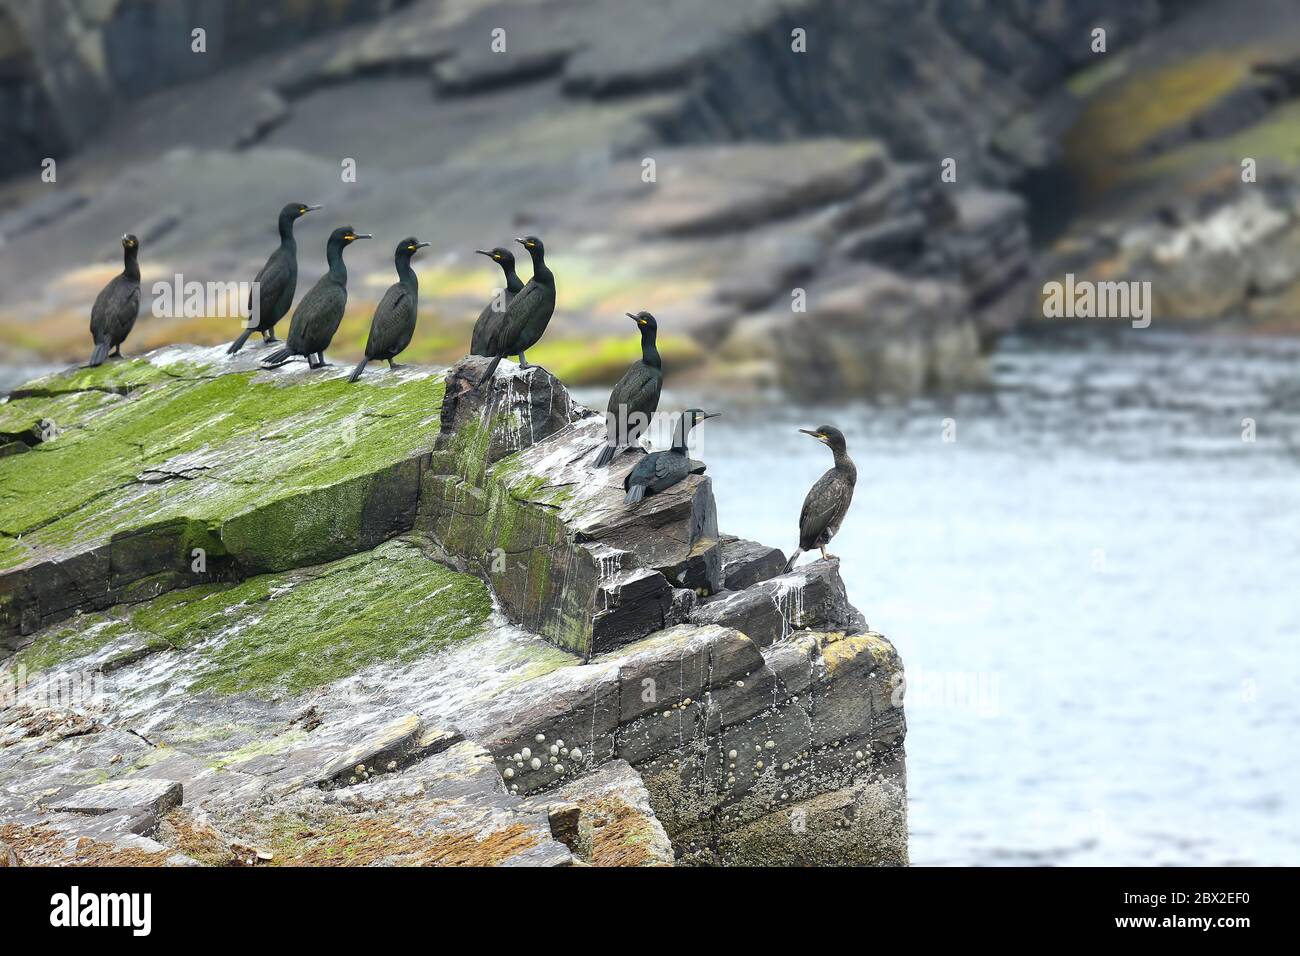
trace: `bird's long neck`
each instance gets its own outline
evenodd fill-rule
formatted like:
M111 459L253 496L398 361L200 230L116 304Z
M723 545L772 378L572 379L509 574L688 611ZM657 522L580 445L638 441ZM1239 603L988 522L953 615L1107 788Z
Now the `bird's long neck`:
M692 423L689 416L682 415L675 426L674 439L672 450L685 455L688 449L688 438Z
M856 466L847 453L846 449L833 449L834 457L834 466L835 470L846 476L851 484L856 482L857 472Z
M533 265L533 272L532 279L540 284L543 284L553 288L555 284L553 274L550 269L546 266L544 259L544 254L540 252L530 252Z
M293 232L295 217L289 214L283 214L279 217L278 226L279 234L282 246L293 246L295 243Z
M416 274L411 266L411 259L409 255L402 255L395 258L395 266L399 281L404 286L413 293L418 292L418 280Z
M505 287L507 291L513 294L518 293L523 287L523 281L518 277L514 263L507 265L502 265L506 283Z
M641 332L642 358L643 363L654 368L662 368L662 361L657 349L656 336L656 330L649 328L643 328Z
M124 250L124 267L123 274L128 278L137 281L140 279L140 272L138 264L138 251L136 247L126 247Z
M346 285L347 279L347 271L343 259L343 247L341 243L330 242L327 247L328 274L332 280L342 285Z

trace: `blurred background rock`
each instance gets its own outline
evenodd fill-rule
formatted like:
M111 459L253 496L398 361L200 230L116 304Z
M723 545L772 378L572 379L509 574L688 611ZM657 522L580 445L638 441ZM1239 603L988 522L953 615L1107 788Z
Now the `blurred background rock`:
M1300 69L1253 70L1260 63L1288 63L1300 42L1293 2L1162 2L1158 0L754 0L744 3L610 0L0 0L0 353L9 363L68 362L85 352L88 303L116 266L116 237L129 229L142 237L144 280L249 281L274 242L274 212L284 200L324 202L328 212L299 226L302 292L323 268L323 237L345 220L389 240L414 232L434 243L421 268L423 314L411 359L448 362L464 352L469 327L498 276L474 251L530 230L545 235L561 285L560 313L536 359L575 383L611 381L638 346L620 322L625 311L647 309L660 315L671 372L822 395L959 389L988 381L987 354L1008 330L1044 326L1037 300L1044 279L1072 270L1079 277L1153 279L1157 321L1217 320L1290 331L1300 290L1295 162L1300 158ZM344 359L360 351L372 306L391 279L390 241L350 251L354 296L335 350ZM237 319L144 319L132 337L136 347L233 338ZM58 182L41 182L40 161L56 158ZM1241 160L1257 160L1258 183L1241 182ZM357 161L356 183L341 182L342 159ZM191 52L193 28L206 30L206 53ZM940 181L942 160L955 160L956 183ZM506 52L490 52L495 27L505 29ZM1106 30L1106 53L1093 52L1094 28ZM792 308L793 289L805 290L806 313ZM793 51L792 31L804 30L806 52ZM655 160L655 182L642 181L645 159Z

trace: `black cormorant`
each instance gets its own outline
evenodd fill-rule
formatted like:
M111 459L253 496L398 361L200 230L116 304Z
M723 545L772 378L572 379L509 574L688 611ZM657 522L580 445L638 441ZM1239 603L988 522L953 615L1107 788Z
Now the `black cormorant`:
M497 308L496 297L484 307L473 329L470 355L491 355L487 350L493 326L502 319L510 303L524 286L516 271L514 255L508 250L502 247L496 247L490 250L476 250L476 253L487 256L500 266L505 276L504 298L500 308Z
M645 496L659 493L681 481L690 474L702 474L705 470L705 464L689 458L687 445L689 433L692 427L709 418L716 417L722 413L709 413L697 408L684 411L675 428L674 444L670 450L651 453L642 458L624 479L625 495L625 504L635 504Z
M536 235L516 238L529 252L532 259L533 274L529 281L510 303L500 321L491 328L484 351L494 358L479 382L480 386L492 377L501 359L510 354L518 354L521 367L527 368L525 351L541 339L553 314L556 301L556 288L553 274L544 262L544 245Z
M354 382L360 377L370 360L387 360L391 368L398 368L393 359L409 345L416 326L418 306L418 280L410 265L411 259L418 250L430 244L409 236L396 246L395 265L399 281L389 287L374 313L365 349L365 357L356 367L348 380Z
M609 398L606 420L607 428L607 443L601 450L595 462L596 467L604 467L616 456L620 448L632 445L648 426L659 402L663 378L661 359L656 347L657 322L652 314L644 311L637 314L626 313L639 326L641 333L642 358L632 364L614 387Z
M133 234L124 234L121 239L124 252L124 268L98 293L92 308L90 330L94 344L88 367L97 367L108 357L111 349L114 356L121 357L120 347L131 331L138 316L140 304L140 273L138 263L139 240Z
M299 203L290 203L281 208L278 220L280 245L269 257L255 278L258 295L257 324L246 327L228 349L228 355L239 351L254 331L261 333L266 343L277 342L273 327L289 310L295 295L298 271L296 243L293 232L294 222L309 211L320 210L322 206ZM251 322L253 305L251 289L248 303Z
M325 364L323 352L328 346L342 319L347 301L347 272L343 260L343 249L353 241L372 238L369 234L359 234L349 225L334 230L327 242L327 258L329 269L303 298L294 312L285 346L277 350L262 361L270 368L284 364L292 356L306 356L309 367L316 368Z
M804 501L799 522L800 535L799 546L791 556L785 570L790 572L801 554L815 547L820 549L823 559L834 557L826 552L826 546L837 532L850 506L857 477L856 467L847 453L844 435L835 426L823 425L815 430L799 429L831 448L834 456L834 466L822 475L810 490Z

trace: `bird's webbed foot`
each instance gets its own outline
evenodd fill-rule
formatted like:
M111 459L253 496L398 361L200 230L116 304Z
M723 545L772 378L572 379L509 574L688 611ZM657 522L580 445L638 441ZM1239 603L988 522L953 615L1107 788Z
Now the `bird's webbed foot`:
M390 370L395 370L405 367L388 358L388 363Z

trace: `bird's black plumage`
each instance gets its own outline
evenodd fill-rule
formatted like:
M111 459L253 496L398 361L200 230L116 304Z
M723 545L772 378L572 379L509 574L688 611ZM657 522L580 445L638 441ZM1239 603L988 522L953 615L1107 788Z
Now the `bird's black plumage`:
M295 293L298 273L296 241L293 232L294 222L304 214L322 207L300 203L290 203L283 206L278 216L279 246L268 258L255 278L257 301L254 315L254 292L250 290L248 307L250 311L249 323L227 350L229 355L238 352L253 332L260 332L267 343L275 342L274 326L290 309Z
M656 347L657 322L652 314L643 311L637 314L626 314L637 323L641 332L642 358L632 364L611 391L606 415L607 441L600 451L595 462L596 467L604 467L615 457L621 448L634 444L649 424L659 402L663 378L661 358Z
M488 348L494 326L502 320L510 303L524 286L516 271L515 257L509 250L502 247L496 247L490 250L476 250L477 253L489 257L501 267L505 278L504 294L499 302L496 296L483 309L473 328L470 355L490 355Z
M802 553L813 548L821 549L823 558L833 557L826 552L826 546L838 531L851 503L857 476L856 467L847 453L845 438L841 431L833 426L824 425L814 430L799 429L831 448L835 459L832 468L822 475L809 491L804 501L799 520L799 546L791 556L786 566L786 572L791 570Z
M690 474L702 474L705 470L704 463L688 458L688 439L691 428L697 424L721 413L709 413L697 408L684 411L675 428L674 444L670 450L651 453L642 458L624 479L625 504L635 504L645 496L659 493L683 480Z
M125 234L121 240L124 252L124 268L98 294L93 305L90 325L93 347L88 366L94 367L103 363L110 353L120 356L120 347L131 331L138 316L140 304L140 273L138 263L139 240L133 234Z
M325 364L323 353L330 343L342 319L347 301L347 272L343 260L343 249L353 241L372 238L369 234L359 234L349 225L334 230L327 242L327 258L329 269L303 298L294 312L285 345L262 360L269 367L278 367L294 356L306 356L309 367L316 368Z
M491 327L485 346L485 353L494 357L478 384L482 384L491 378L501 359L510 354L518 354L521 367L527 367L525 352L541 339L553 314L556 302L556 288L554 275L544 262L545 251L542 241L534 235L515 239L529 251L533 266L533 274L529 281L511 301L500 322Z
M397 245L394 256L398 282L389 287L374 313L365 349L365 357L355 368L349 380L355 382L360 376L370 360L387 360L391 368L397 368L393 359L409 345L416 326L418 307L418 280L410 265L411 259L419 249L430 244L409 236Z

